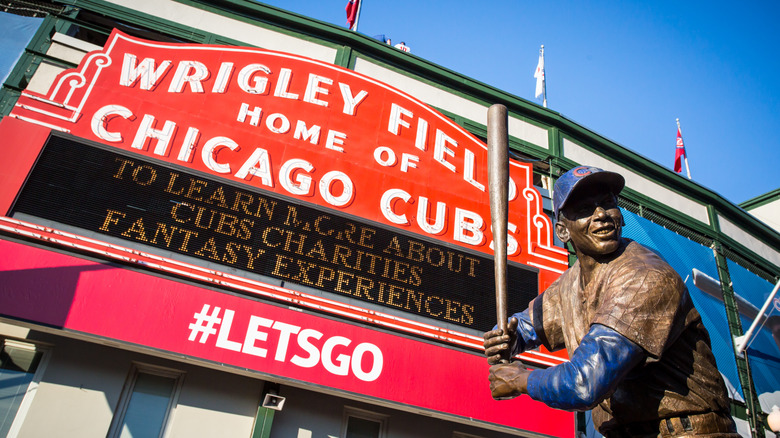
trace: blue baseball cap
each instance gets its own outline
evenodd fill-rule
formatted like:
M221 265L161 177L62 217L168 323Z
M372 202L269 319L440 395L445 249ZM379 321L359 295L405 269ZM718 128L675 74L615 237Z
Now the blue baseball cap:
M555 219L557 220L559 216L559 212L563 209L569 197L575 188L595 183L602 183L611 188L613 193L617 196L621 191L625 185L625 181L622 175L595 167L589 166L578 166L568 171L557 180L554 186L553 193L553 203Z

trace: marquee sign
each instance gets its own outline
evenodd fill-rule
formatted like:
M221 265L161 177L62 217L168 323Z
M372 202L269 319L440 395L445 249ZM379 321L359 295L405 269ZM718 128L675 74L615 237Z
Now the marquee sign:
M109 148L85 144L77 139L54 134L47 142L13 208L12 215L23 214L77 227L92 232L188 256L219 265L321 290L329 294L356 299L396 312L400 311L484 332L495 326L493 264L489 257L422 239L365 221L322 210L268 193L242 187L152 159ZM517 291L508 297L511 308L523 309L537 294L537 271L516 264L508 268L509 280Z
M214 177L363 219L492 256L487 188L487 157L485 145L450 120L414 98L375 80L344 68L290 54L250 48L163 43L141 40L114 30L102 51L87 54L78 68L61 73L46 96L24 91L10 116L138 154L192 169ZM540 268L540 288L544 288L567 267L566 252L552 244L552 223L542 211L542 196L533 188L531 165L510 161L509 261Z

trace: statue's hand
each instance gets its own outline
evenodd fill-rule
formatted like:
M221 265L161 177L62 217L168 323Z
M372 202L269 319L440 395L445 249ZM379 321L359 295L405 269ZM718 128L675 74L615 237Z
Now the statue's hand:
M508 361L512 349L517 341L517 335L518 319L513 317L509 321L506 331L506 333L500 329L496 329L485 333L483 336L484 340L483 344L485 349L485 354L490 365L495 365L501 363L502 359Z
M517 361L512 363L494 365L489 368L489 378L491 394L495 400L504 400L514 398L522 394L527 393L527 379L531 371L527 370L521 362Z

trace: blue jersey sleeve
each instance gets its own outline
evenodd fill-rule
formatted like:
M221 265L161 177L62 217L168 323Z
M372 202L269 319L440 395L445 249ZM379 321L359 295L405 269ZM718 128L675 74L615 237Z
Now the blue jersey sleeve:
M515 314L511 316L518 319L517 336L517 340L515 344L511 346L511 355L513 356L528 350L534 349L540 346L541 342L535 330L530 318L529 309Z
M528 377L527 390L530 397L557 409L582 411L591 409L611 394L618 385L634 367L644 360L645 354L643 349L611 328L595 323L583 338L580 344L568 362L545 369L532 371Z

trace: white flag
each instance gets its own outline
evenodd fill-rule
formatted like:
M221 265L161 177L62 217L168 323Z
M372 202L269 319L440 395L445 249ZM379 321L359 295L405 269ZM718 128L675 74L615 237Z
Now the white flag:
M545 83L544 60L543 50L540 50L539 60L534 75L536 79L536 84L535 97L537 98L543 94Z

